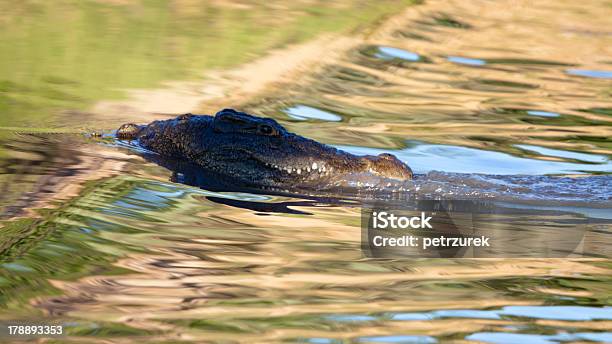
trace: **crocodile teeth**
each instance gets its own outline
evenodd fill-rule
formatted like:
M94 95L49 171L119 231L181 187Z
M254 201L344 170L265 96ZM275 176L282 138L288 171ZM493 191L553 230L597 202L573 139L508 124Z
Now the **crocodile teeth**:
M301 174L301 169L298 168L297 170L297 174Z
M317 170L318 166L316 162L313 162L312 165L312 170Z
M309 167L308 167L305 169L309 172L311 172L311 168Z

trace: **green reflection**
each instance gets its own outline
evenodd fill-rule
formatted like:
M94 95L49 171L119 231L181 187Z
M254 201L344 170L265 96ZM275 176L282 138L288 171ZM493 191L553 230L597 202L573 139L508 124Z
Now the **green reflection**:
M87 1L21 2L0 4L0 113L0 126L41 126L41 123L52 124L54 113L70 111L73 116L84 117L83 111L96 100L119 98L125 96L124 89L156 87L165 80L182 80L200 77L205 69L231 67L248 61L272 49L313 38L319 33L352 30L367 25L384 14L396 11L409 4L411 0L388 0L373 2L358 0L348 0L340 2L292 2L276 1L254 4L234 5L228 2L190 1L135 0L122 2Z
M120 198L134 188L134 181L118 178L87 183L80 196L69 201L58 208L51 210L39 210L41 218L37 219L26 218L2 223L2 236L0 242L0 298L0 318L9 315L13 318L33 310L23 306L32 298L39 295L50 295L57 294L47 279L74 280L93 273L105 275L122 274L130 271L111 264L121 255L130 250L128 246L106 240L95 234L97 228L102 228L103 224L89 215L97 210L96 204L100 199L100 194L104 194L107 202ZM109 229L126 232L131 231L128 227L114 223Z

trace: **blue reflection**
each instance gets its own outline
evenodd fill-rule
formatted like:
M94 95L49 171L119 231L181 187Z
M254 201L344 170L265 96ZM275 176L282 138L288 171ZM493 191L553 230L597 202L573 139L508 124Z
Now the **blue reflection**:
M612 343L612 332L595 332L591 333L579 333L573 334L576 339L583 340L605 343Z
M316 344L339 344L342 342L339 340L328 338L308 338L299 342L302 342Z
M601 320L612 320L612 307L604 307L566 306L506 306L501 309L493 310L440 310L428 312L416 313L396 313L391 316L391 320L402 321L429 320L445 318L462 318L485 319L500 319L504 316L513 316L552 320L578 321Z
M362 337L358 338L358 342L362 342L387 343L392 343L411 344L409 343L418 344L425 344L434 343L438 342L434 338L429 336L409 335L391 335L389 336L382 336Z
M397 58L409 61L419 61L421 57L417 54L409 51L391 47L382 46L378 48L379 52L375 54L376 57L387 60Z
M547 117L560 117L560 115L559 113L543 111L533 110L529 110L531 111L527 111L527 115L528 114L532 116Z
M482 66L486 64L486 61L479 59L469 58L454 56L451 56L447 57L447 60L454 63L462 64L474 66Z
M557 344L559 341L550 340L550 336L533 334L502 333L500 332L482 332L478 333L475 333L466 337L467 340L490 343L501 344L514 344L518 343L529 344Z
M498 313L503 315L527 317L541 319L575 321L602 320L612 320L612 307L605 307L601 308L595 307L573 306L506 306Z
M462 318L485 319L500 319L499 311L495 310L488 311L478 310L471 310L442 310L423 313L400 313L394 314L391 318L391 320L400 321L429 320L445 318Z
M296 105L285 110L288 116L295 119L300 120L316 119L326 121L341 121L342 117L332 113L305 105Z
M324 317L328 320L336 321L341 322L353 322L374 321L379 319L373 316L363 315L340 314L342 315L331 315Z
M16 262L13 262L9 263L5 263L1 265L5 269L17 272L34 272L35 270L30 267L21 264Z
M435 317L431 314L425 313L399 313L391 316L391 320L404 321L410 321L431 320Z
M573 69L569 69L565 71L567 74L586 77L594 78L607 79L612 79L612 71L595 70Z
M178 189L175 187L169 187L168 185L159 183L153 184L145 184L136 188L120 199L114 202L113 205L118 208L124 210L144 211L149 210L160 210L169 207L172 201L183 197L185 193L185 190ZM156 187L165 189L165 191L148 189L151 187Z
M608 162L608 158L604 156L594 154L590 154L574 152L570 151L547 148L538 146L530 145L526 145L516 144L515 147L523 149L529 151L535 152L541 155L546 156L565 158L572 159L599 164Z
M441 310L433 312L436 317L440 318L444 317L446 318L450 317L461 318L468 318L491 319L500 319L500 316L494 311L472 310Z
M612 163L605 158L595 155L585 154L590 161L600 162L600 164L584 164L568 162L540 160L513 156L511 154L457 146L430 144L414 141L408 141L409 147L401 150L390 151L382 149L354 146L335 146L338 148L359 155L377 155L383 153L393 153L401 160L405 162L417 173L426 173L430 171L439 171L457 173L470 173L508 175L543 175L550 174L583 173L582 171L599 172L612 172Z
M612 342L612 333L608 332L596 332L574 333L561 333L553 335L528 334L516 333L491 332L480 332L469 335L464 339L475 341L497 344L512 344L516 343L533 344L557 344L565 342L584 341L589 341L607 343Z

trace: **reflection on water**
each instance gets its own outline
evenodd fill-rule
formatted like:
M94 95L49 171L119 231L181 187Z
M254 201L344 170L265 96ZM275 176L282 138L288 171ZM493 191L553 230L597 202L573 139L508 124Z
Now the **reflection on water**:
M261 114L276 114L282 121L284 112L298 104L342 116L342 121L331 130L320 130L314 125L294 124L293 128L303 134L344 146L362 146L382 148L411 149L406 140L418 140L462 151L466 147L483 150L475 154L483 159L477 166L480 173L499 173L499 162L486 161L484 151L496 151L531 159L535 169L526 161L514 161L508 156L508 164L526 165L509 173L537 173L610 172L609 159L611 152L610 84L606 77L611 71L608 57L612 53L604 35L581 34L586 31L597 32L606 26L601 11L610 11L603 2L592 2L578 9L568 2L549 2L522 6L514 2L458 1L450 4L434 1L418 8L384 33L371 35L342 58L327 65L322 72L292 85L273 99L251 102L246 108ZM595 154L597 161L574 159L566 153L549 155L550 149ZM422 164L434 169L457 171L453 163L435 167L428 161ZM569 165L578 161L594 162L589 167L583 164ZM418 160L406 157L408 163L420 164ZM538 167L554 161L556 167ZM526 145L540 149L521 149L519 145Z
M0 320L43 320L63 322L72 342L150 342L445 343L449 342L530 343L612 342L611 265L607 259L506 259L466 260L420 259L365 259L360 249L360 212L359 201L195 188L182 176L146 160L131 148L78 135L56 134L15 134L0 129ZM245 109L275 117L292 130L362 155L391 151L420 174L403 191L438 197L496 197L525 206L576 213L587 220L595 251L605 253L610 244L611 156L609 60L611 54L607 26L612 10L604 1L487 2L475 1L428 2L390 20L391 27L363 36L355 47L318 70L263 98L245 100ZM100 41L90 40L92 55L66 52L67 56L92 57L84 63L92 73L56 70L41 62L35 78L8 67L0 88L4 124L18 127L41 121L37 110L81 108L81 100L107 98L109 62L117 65L117 88L139 87L188 75L198 61L227 64L244 45L256 50L270 48L255 42L271 33L266 24L284 18L293 23L279 35L281 41L311 36L295 28L319 32L321 20L345 7L340 3L284 5L272 2L268 11L251 4L215 2L201 15L199 2L180 2L182 6L143 7L135 1L85 3L83 16L61 11L76 28L74 37L49 32L48 48L31 42L44 42L34 31L16 51L55 58L56 45L74 47L53 37L79 39L78 32L97 32L108 25L91 21L88 11L104 10L119 30L111 30ZM48 18L49 6L32 4L36 19ZM142 29L132 28L132 13L141 13ZM118 47L127 47L123 62L115 64ZM200 38L201 25L217 29ZM68 119L71 128L79 128L81 117ZM560 219L542 218L544 229ZM19 50L41 48L40 55ZM215 39L218 32L227 32L229 37ZM187 22L175 30L176 18Z
M0 69L0 127L61 126L82 129L87 125L91 127L108 125L104 118L94 118L91 107L96 101L125 98L128 89L156 87L166 81L191 80L199 77L207 70L237 66L276 48L310 39L321 33L349 31L378 19L383 15L397 11L410 4L410 0L381 0L374 2L358 0L344 0L337 2L323 2L270 0L264 4L243 2L195 0L176 0L168 1L112 0L88 1L84 3L61 0L57 2L5 2L0 4ZM178 97L167 101L180 101L185 98ZM124 118L134 115L126 112Z
M519 144L514 146L528 151L532 151L544 156L557 157L598 164L606 165L610 163L608 157L600 155L590 154L581 153L561 150L541 147L530 145L521 145ZM607 170L612 169L608 166Z
M479 59L470 58L454 56L448 56L448 61L461 64L472 65L477 66L481 66L486 64L486 61Z
M303 105L296 105L285 110L286 112L291 118L299 120L316 119L324 121L339 121L343 119L339 116L322 110L307 106Z
M559 117L560 115L560 114L552 112L545 111L529 110L531 111L527 111L527 114L534 116L547 117Z
M60 191L40 200L32 216L6 221L0 255L1 318L6 319L46 319L65 323L67 332L76 340L91 336L109 338L153 336L167 340L228 340L249 343L256 334L264 342L430 342L435 343L460 338L492 342L505 335L528 336L553 343L562 342L559 338L607 338L605 321L612 320L608 299L610 282L609 263L599 260L488 260L472 261L427 259L403 260L364 260L360 247L360 208L354 204L269 195L232 192L215 192L169 182L168 172L129 153L125 156L110 146L58 138L46 140L47 146L26 143L40 138L29 136L14 144L23 156L16 166L38 165L44 156L56 156L70 142L73 163L47 164L47 173L54 175L76 164L94 168L99 176L89 179L74 197L66 194L66 184L87 179L86 173L49 182L49 187ZM511 186L528 194L513 196L521 199L539 195L560 201L557 208L589 215L603 209L588 208L610 198L604 177L592 177L594 195L586 182L574 187L573 178L514 176L478 176L433 172L416 181L424 188L446 188L466 182L473 189L497 192ZM609 239L609 224L593 218L591 230L601 253ZM565 197L582 200L582 208L561 201ZM110 159L114 164L93 164ZM117 164L127 164L129 173Z
M570 342L580 341L597 342L609 342L612 338L608 333L578 333L570 334L548 335L529 335L521 334L499 333L481 332L483 333L476 333L467 337L466 339L471 340L499 344L524 342L538 344L550 344Z
M428 144L420 142L407 142L408 148L400 150L391 150L349 146L337 146L340 148L355 154L379 154L385 152L390 152L409 164L416 173L424 173L434 170L461 173L481 173L485 174L528 175L555 174L589 172L612 172L612 164L607 155L586 154L535 146L518 144L513 146L529 152L534 152L541 156L549 156L570 159L577 162L555 161L517 157L509 154L479 149L447 145Z
M593 78L612 79L612 71L592 70L568 69L567 73L571 75L575 75L580 76Z
M387 47L381 46L383 47L377 47L378 51L375 56L382 59L390 59L397 58L406 60L411 61L417 61L421 58L418 54L395 48L391 47Z

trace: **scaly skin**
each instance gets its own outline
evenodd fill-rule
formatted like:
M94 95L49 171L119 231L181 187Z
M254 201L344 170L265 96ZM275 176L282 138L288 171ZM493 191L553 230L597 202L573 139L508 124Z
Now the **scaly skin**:
M412 179L412 172L408 166L391 154L381 154L377 156L357 156L287 131L273 119L257 117L230 109L224 109L214 116L186 114L170 120L156 121L146 125L125 124L118 129L116 134L119 139L130 140L137 140L139 145L164 157L189 161L207 170L226 176L243 185L286 188L297 187L316 187L343 179L349 179L353 175L365 173L401 181Z

